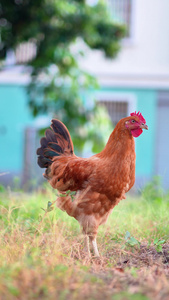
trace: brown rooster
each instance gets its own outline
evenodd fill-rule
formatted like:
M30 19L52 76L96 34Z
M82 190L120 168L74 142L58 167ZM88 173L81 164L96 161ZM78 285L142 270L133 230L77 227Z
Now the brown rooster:
M111 134L105 147L100 153L88 158L80 158L75 155L73 149L73 144L67 128L61 121L53 119L51 126L52 130L47 129L45 135L41 140L41 147L37 149L38 163L41 168L46 168L44 176L49 182L53 188L58 190L61 194L57 199L57 206L71 216L78 220L81 225L86 236L86 251L90 256L89 240L91 241L95 256L100 256L97 248L96 237L99 225L105 223L113 208L118 204L120 200L125 199L125 193L129 191L134 184L135 180L135 146L134 137L138 137L143 131L142 129L148 129L145 120L140 112L130 113L130 116L120 120ZM64 193L67 191L76 191L73 202L71 195Z

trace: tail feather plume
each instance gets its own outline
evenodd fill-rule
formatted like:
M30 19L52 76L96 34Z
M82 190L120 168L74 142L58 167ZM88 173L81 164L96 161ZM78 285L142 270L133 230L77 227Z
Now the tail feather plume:
M59 153L63 153L63 150L57 143L51 142L48 144L49 147Z
M52 164L53 158L53 157L58 156L69 156L73 155L73 144L69 133L67 128L66 127L61 121L54 119L51 122L51 129L47 129L45 133L45 137L41 138L40 142L41 146L41 147L37 149L38 161L38 165L42 168L48 168Z
M51 127L55 133L57 133L65 139L65 140L70 142L71 141L69 132L68 131L65 125L61 122L59 120L53 119L51 125Z
M45 132L45 135L48 143L51 142L53 142L55 139L55 135L53 131L49 129L48 128Z
M38 159L38 165L42 168L48 168L48 166L52 164L52 161L48 158L41 156L39 156Z

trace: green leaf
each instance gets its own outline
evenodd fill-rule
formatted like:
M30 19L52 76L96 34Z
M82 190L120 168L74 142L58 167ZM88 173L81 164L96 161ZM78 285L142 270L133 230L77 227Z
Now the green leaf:
M122 244L121 249L125 249L125 245L123 245Z
M157 238L155 238L153 243L154 243L155 246L158 242L160 240Z
M126 240L130 238L130 234L127 230L125 237L125 241Z
M140 245L140 242L133 237L129 237L131 238L126 242L131 246Z
M76 195L76 191L72 191L74 192L71 192L71 195Z
M66 192L65 194L59 194L59 197L67 197L67 196Z
M157 245L160 245L165 243L165 240L162 240L158 241Z
M46 209L42 208L41 209L46 212Z
M157 253L158 252L162 252L162 246L160 245L159 244L156 248Z
M52 206L52 202L48 201L47 208L48 213L49 212L53 210L55 208Z

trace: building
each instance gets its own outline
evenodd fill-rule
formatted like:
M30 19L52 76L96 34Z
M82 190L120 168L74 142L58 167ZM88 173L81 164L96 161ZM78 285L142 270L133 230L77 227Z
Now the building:
M169 5L169 1L151 0L107 0L109 9L114 19L118 22L125 23L128 28L128 33L122 43L122 49L115 60L105 59L104 55L99 50L94 53L86 48L87 59L81 61L81 66L98 78L100 86L100 90L93 95L96 99L107 107L113 122L127 115L131 112L136 110L140 110L145 118L149 127L149 131L145 133L136 140L136 152L137 156L136 173L136 185L141 186L153 177L153 175L161 175L164 187L169 189L169 141L167 137L169 130L169 30L169 21L168 17Z
M168 0L107 0L107 5L115 21L125 23L128 27L128 33L122 43L122 48L116 60L106 59L100 51L91 51L86 48L86 59L79 62L81 66L90 73L96 76L100 85L100 89L92 93L86 93L86 102L90 99L94 98L101 104L107 107L113 123L115 123L122 117L126 116L131 112L140 110L145 118L149 127L149 131L145 132L136 141L136 154L137 158L136 169L136 186L138 187L143 185L155 175L160 175L163 180L163 184L166 189L169 189L169 141L168 137L169 127L169 21L168 17L169 5ZM24 71L24 67L12 67L8 66L5 71L0 73L0 138L1 142L0 155L0 173L9 173L0 177L1 181L7 181L15 175L24 176L24 180L32 178L38 169L30 169L29 157L35 166L36 164L36 156L32 157L36 142L29 150L29 138L35 135L36 128L40 127L42 123L48 125L45 117L34 120L32 117L27 104L27 98L25 87L29 81L29 77Z

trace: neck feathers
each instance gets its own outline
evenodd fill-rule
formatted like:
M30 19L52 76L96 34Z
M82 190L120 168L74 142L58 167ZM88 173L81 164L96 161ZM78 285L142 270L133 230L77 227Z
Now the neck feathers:
M122 119L116 126L112 133L111 134L107 143L105 147L101 153L102 156L107 155L105 156L110 156L116 152L119 152L127 150L127 149L135 147L135 144L134 139L130 132L129 131L125 126L122 121L124 120Z

